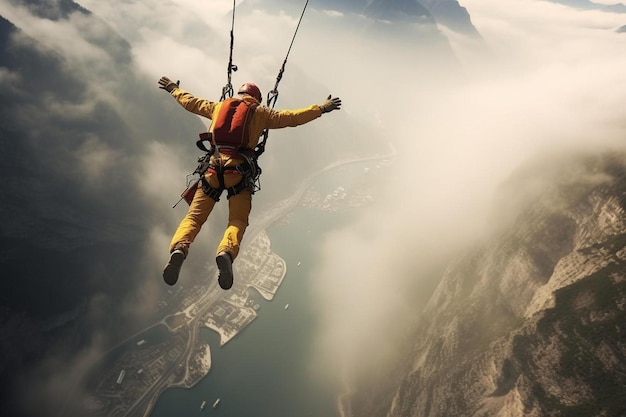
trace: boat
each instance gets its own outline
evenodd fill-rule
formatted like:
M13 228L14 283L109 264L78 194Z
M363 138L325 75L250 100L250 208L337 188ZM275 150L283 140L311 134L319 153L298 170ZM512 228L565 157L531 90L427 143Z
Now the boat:
M213 403L212 408L214 408L214 409L218 407L216 406L218 406L220 402L220 398L217 398L215 402Z
M204 401L201 403L200 410L203 410L206 406L206 401Z
M286 304L284 308L286 310L289 308L289 304Z
M300 266L301 264L301 262L299 262L298 261L297 266Z

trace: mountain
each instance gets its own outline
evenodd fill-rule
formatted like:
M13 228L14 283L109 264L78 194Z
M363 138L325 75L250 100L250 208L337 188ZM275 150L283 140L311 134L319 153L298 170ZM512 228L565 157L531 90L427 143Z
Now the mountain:
M351 403L352 415L381 417L480 416L626 416L626 338L626 183L626 153L603 153L596 155L553 156L520 168L503 186L492 214L490 235L448 265L437 288L425 308L419 325L411 331L398 363L373 380L361 383Z
M460 6L457 0L348 0L339 2L331 0L317 0L306 7L319 11L335 11L346 14L352 14L382 21L401 22L413 24L430 25L442 24L454 31L472 36L477 36L478 32L471 22L470 16L466 9ZM284 10L294 14L301 10L306 2L286 2L279 0L246 0L242 3L243 7L275 11Z
M21 0L17 1L15 0L11 2L15 4L20 4L27 8L30 13L35 16L55 21L66 19L74 12L78 12L85 15L90 15L89 11L78 4L71 0L60 0L56 2L42 2L38 0Z
M580 9L593 10L599 10L616 13L626 13L626 5L620 3L610 4L597 3L590 0L549 0L552 2Z
M466 8L461 6L457 0L422 0L421 2L431 13L437 22L457 32L474 37L478 37L479 33L472 23L470 15Z
M4 92L0 112L1 186L0 267L4 281L0 302L0 331L2 335L0 377L4 388L0 399L5 415L21 416L22 383L52 355L62 354L74 359L81 348L92 343L96 327L105 345L125 333L124 326L119 325L124 303L134 296L140 285L141 265L129 261L128 254L140 254L147 240L148 218L136 214L150 212L149 201L136 197L142 194L141 186L132 180L139 159L145 151L136 137L148 137L168 143L175 137L176 127L193 132L174 120L161 104L145 106L159 116L149 125L147 115L131 108L125 113L138 124L134 126L105 95L96 92L117 87L119 99L158 103L154 79L149 83L135 75L131 68L130 46L113 31L72 1L46 2L12 2L50 25L69 23L70 15L74 24L89 23L91 30L80 30L88 47L102 52L99 68L73 66L71 57L28 36L12 22L0 15L0 83ZM137 319L126 315L126 323L132 328ZM37 379L43 384L47 376L39 372ZM103 310L96 314L94 300ZM94 85L92 77L101 77Z

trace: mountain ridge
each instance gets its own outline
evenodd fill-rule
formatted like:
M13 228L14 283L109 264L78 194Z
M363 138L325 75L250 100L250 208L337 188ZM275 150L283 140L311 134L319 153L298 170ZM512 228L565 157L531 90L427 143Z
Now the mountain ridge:
M576 158L557 169L543 167L530 177L517 178L504 187L519 192L523 183L539 181L543 184L514 218L499 226L494 234L450 264L424 312L420 325L413 332L413 352L402 359L406 362L404 379L398 386L388 409L374 415L394 417L455 415L460 416L580 416L622 415L626 408L621 402L626 384L626 345L621 336L626 330L626 226L624 219L626 196L626 155L609 153L598 156ZM362 399L357 395L351 405L355 416L366 416L368 411L357 406ZM381 393L381 402L390 394Z
M440 23L452 30L473 37L478 36L478 31L473 25L468 11L455 0L353 0L338 2L331 0L319 0L307 6L313 9L324 12L334 11L346 14L350 14L377 20L398 23L433 25ZM285 10L295 15L301 11L304 4L290 2L289 4L279 0L260 1L256 0L246 0L237 7L246 10L257 9L268 10L275 12Z

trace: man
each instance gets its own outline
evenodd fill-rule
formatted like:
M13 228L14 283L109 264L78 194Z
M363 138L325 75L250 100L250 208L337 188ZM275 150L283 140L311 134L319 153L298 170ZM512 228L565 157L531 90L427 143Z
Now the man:
M213 102L206 99L197 98L166 77L162 77L158 82L160 88L170 93L186 110L212 120L210 130L212 148L216 149L210 159L210 167L203 176L194 194L187 213L172 238L170 245L170 258L163 272L164 281L171 286L177 282L181 267L189 252L189 248L224 190L228 191L229 211L228 225L217 250L216 262L219 270L218 282L222 289L230 289L233 284L232 264L239 252L241 242L246 229L251 208L251 201L259 171L254 150L264 129L293 127L307 123L319 117L323 114L341 108L341 99L329 97L321 104L302 109L277 111L261 104L262 96L258 87L252 83L244 83L238 91L238 97L228 99L222 102Z

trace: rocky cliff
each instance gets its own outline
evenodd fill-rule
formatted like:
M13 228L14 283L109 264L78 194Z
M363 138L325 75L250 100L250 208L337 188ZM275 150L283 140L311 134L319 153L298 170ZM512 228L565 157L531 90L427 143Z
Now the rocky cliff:
M426 307L420 327L415 331L411 353L402 358L406 368L394 371L398 389L385 391L365 387L369 400L358 394L352 404L354 415L421 416L626 416L626 338L626 217L624 211L626 200L626 154L603 154L535 164L519 172L504 185L493 218L493 229L489 237L449 265L438 287Z

